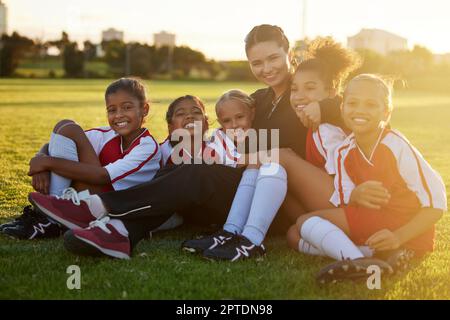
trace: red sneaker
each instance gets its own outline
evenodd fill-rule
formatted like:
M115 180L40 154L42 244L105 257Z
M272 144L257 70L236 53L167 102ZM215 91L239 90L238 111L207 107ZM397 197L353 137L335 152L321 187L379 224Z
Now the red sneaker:
M99 250L104 254L115 258L124 259L130 259L131 253L131 246L128 237L124 236L117 231L114 226L109 223L109 217L105 217L90 223L89 227L85 229L72 230L73 236L83 242ZM64 240L68 242L68 239Z
M78 200L70 199L70 200L42 194L37 192L29 193L29 201L37 208L49 217L60 223L70 229L82 229L88 227L90 222L96 219L90 211L86 202Z

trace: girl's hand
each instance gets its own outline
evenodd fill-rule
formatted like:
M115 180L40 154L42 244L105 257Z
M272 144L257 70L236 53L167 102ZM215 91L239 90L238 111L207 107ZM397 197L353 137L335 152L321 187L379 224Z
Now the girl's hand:
M50 180L50 172L48 171L43 171L32 176L32 185L34 189L35 190L43 194L49 194Z
M350 196L350 202L366 208L373 209L381 209L381 206L387 204L390 198L390 195L387 189L383 187L382 183L378 181L366 181L355 188L352 192Z
M304 114L303 110L305 106L306 105L298 105L293 108L297 116L302 123L303 125L305 122L305 112Z
M396 249L400 247L401 242L398 236L393 232L387 229L384 229L377 232L370 237L366 242L366 243L371 249L379 251L390 250Z
M34 157L30 160L29 167L30 165L28 175L31 176L41 172L49 170L46 167L48 156L39 155Z
M321 122L321 115L320 106L318 102L312 102L302 108L303 116L303 121L301 118L301 120L303 124L306 128L310 128L314 131L316 131Z

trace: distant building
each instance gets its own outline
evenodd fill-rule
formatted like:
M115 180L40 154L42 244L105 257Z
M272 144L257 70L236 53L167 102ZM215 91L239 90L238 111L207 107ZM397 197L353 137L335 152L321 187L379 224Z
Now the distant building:
M0 36L8 31L7 28L7 8L5 4L0 0Z
M362 29L359 33L353 36L347 38L347 46L355 50L358 49L369 49L374 51L383 55L393 51L406 50L408 49L407 44L407 39L386 31L378 29Z
M124 32L122 31L117 30L113 28L110 28L102 32L102 41L111 41L115 40L122 41L124 40Z
M164 46L174 47L175 45L175 41L176 37L175 34L173 34L163 31L159 32L161 33L155 33L154 36L154 46L158 48Z

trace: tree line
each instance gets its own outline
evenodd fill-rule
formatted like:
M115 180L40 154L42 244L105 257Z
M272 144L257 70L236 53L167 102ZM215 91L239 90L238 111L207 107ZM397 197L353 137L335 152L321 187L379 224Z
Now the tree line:
M253 79L248 65L240 62L219 62L206 58L204 54L187 46L176 46L172 48L165 46L158 48L152 45L131 42L127 43L118 40L104 41L97 45L89 41L85 41L81 49L76 41L71 41L67 32L62 32L60 39L44 42L33 40L14 32L10 35L3 34L0 43L0 77L10 77L19 76L16 72L22 60L41 61L56 59L47 53L49 48L53 47L58 49L60 56L55 58L60 61L64 72L64 77L71 78L85 78L116 77L131 75L146 78L165 75L172 79L186 79L191 78L193 73L198 78L215 79L227 72L229 78L247 80ZM107 73L101 73L93 69L85 68L92 62L101 62L107 65ZM49 70L49 77L54 76L54 70Z
M164 77L168 79L202 79L217 80L250 81L254 80L246 61L235 61L221 62L206 58L203 53L186 46L176 46L172 48L165 46L161 47L135 42L126 43L122 41L104 41L100 45L96 45L89 41L83 42L83 48L79 47L78 43L70 39L68 33L62 32L60 39L45 42L33 40L14 32L10 35L3 34L0 43L0 77L12 77L17 76L17 68L24 59L31 61L42 61L50 59L57 59L62 67L66 78L82 78L119 77L127 75L137 76L146 79L160 78ZM355 73L368 72L392 75L399 79L405 80L406 86L431 90L450 90L450 84L446 80L450 74L450 65L444 62L440 63L435 62L433 54L426 47L416 46L411 50L392 52L386 55L381 55L369 50L360 50L359 53L363 60L362 67ZM87 68L88 64L97 62L106 65L106 71L101 72L93 68ZM48 55L48 50L51 46L57 48L59 53L59 57L52 57ZM54 70L49 70L48 76L55 76Z

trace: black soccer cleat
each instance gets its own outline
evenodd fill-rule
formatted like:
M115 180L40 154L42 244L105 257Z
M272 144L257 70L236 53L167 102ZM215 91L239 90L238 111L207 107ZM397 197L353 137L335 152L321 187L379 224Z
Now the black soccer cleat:
M415 257L415 252L412 250L404 248L401 248L393 250L385 251L381 251L375 255L375 257L385 261L393 268L394 272L400 272L406 270L410 265L411 260Z
M265 254L266 251L264 245L258 246L254 244L249 240L243 236L239 235L233 235L231 239L221 246L217 246L212 249L208 249L203 252L203 257L209 260L218 260L235 261L254 258L262 258Z
M13 227L18 223L25 220L30 219L30 216L34 214L33 206L29 205L25 207L24 208L21 215L13 220L8 222L1 225L0 226L0 232L1 232L6 228Z
M62 233L62 228L57 224L49 220L44 214L30 206L26 206L23 210L23 212L21 216L10 222L2 225L0 232L10 237L23 240L42 239L54 238L59 237Z
M9 227L13 227L21 217L19 217L13 220L0 225L0 234L3 230L4 229Z
M369 274L367 271L369 267L374 266L378 267L381 273L389 275L393 273L393 268L386 262L380 259L364 257L352 260L348 259L335 262L321 269L315 279L321 284L333 283L344 280L351 280L355 281L369 278Z
M79 239L74 235L72 230L67 230L64 234L64 246L66 250L76 255L96 257L104 257L103 253L95 247Z
M232 238L234 234L224 230L219 230L213 234L205 236L195 239L187 240L182 243L181 248L183 250L192 253L202 253L206 250L215 248L224 244Z

